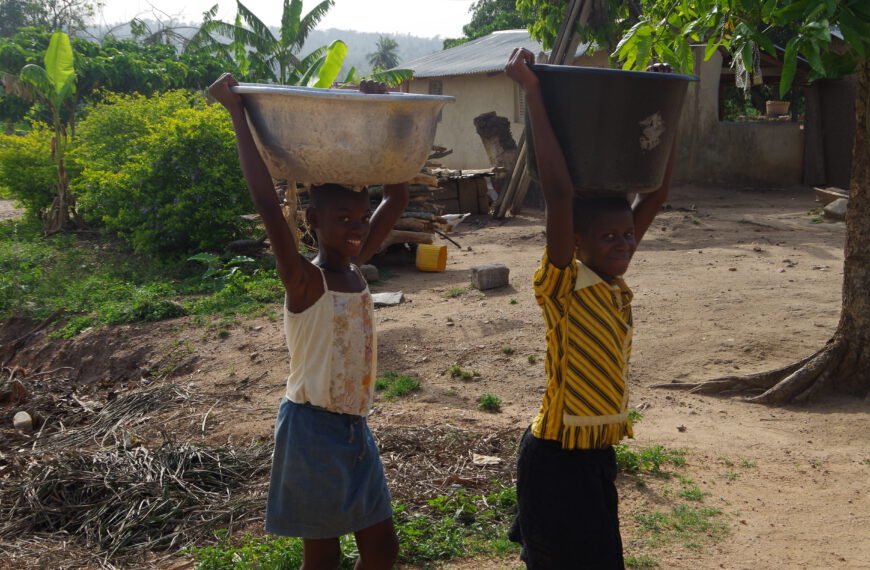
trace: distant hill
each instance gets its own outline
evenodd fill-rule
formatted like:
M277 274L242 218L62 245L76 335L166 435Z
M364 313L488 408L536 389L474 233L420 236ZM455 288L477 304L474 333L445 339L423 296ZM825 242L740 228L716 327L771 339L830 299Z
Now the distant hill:
M343 77L351 67L355 67L359 75L366 75L372 70L367 60L369 54L375 51L377 42L381 36L389 36L397 42L400 62L410 61L441 50L443 45L443 38L437 37L426 38L411 35L370 33L330 28L324 30L316 29L309 36L301 53L305 55L318 47L327 45L340 38L348 47L348 54L339 77ZM130 28L128 24L116 24L108 26L90 27L81 36L92 40L103 38L110 31L115 37L124 38L130 37ZM199 24L190 23L175 24L178 32L189 38L196 30ZM145 18L145 22L151 30L159 29L159 23ZM272 27L273 33L277 33L277 29Z
M341 39L348 47L348 52L342 74L346 73L351 66L356 67L359 74L364 75L371 71L371 67L368 62L368 54L374 53L377 42L381 36L388 36L395 40L398 45L397 51L400 57L400 63L413 60L441 50L443 46L443 37L426 38L409 35L368 33L346 30L329 29L325 30L315 30L309 35L302 53L307 53L317 47L328 44L337 39Z

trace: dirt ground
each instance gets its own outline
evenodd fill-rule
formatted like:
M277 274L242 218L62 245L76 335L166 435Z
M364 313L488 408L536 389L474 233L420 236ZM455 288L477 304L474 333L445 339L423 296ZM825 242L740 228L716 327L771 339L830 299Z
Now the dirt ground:
M632 360L631 405L644 415L635 429L637 443L689 450L684 474L709 493L703 503L721 509L731 532L717 543L694 550L677 544L663 547L653 555L663 569L870 568L870 400L834 399L806 408L770 408L731 398L704 397L651 387L658 384L756 372L784 365L818 350L834 331L840 312L844 225L807 212L818 207L810 188L756 189L678 187L636 254L626 279L635 292L635 340ZM421 274L411 265L380 267L382 278L373 291L404 291L406 301L398 307L377 309L379 368L418 377L422 389L392 402L379 401L370 421L375 431L386 426L452 426L483 433L510 428L523 429L536 412L545 386L543 324L530 284L544 245L541 211L527 211L515 218L496 221L486 216L466 219L451 236L463 247L449 246L447 271ZM73 364L80 393L124 376L133 380L171 360L176 366L174 380L206 393L236 392L245 398L215 398L198 410L186 410L160 419L163 429L219 442L270 438L289 363L277 306L270 315L206 327L196 326L188 319L86 332L63 347L41 340L21 349L15 359L38 371ZM655 491L638 489L625 477L620 483L622 520L630 550L634 513L665 502ZM469 288L469 268L486 263L503 263L511 269L509 287L481 292ZM516 568L515 559L459 562L450 568ZM476 400L489 392L504 402L499 414L479 410ZM468 381L456 379L444 372L453 365L480 373ZM16 337L0 329L0 341ZM207 430L202 413L211 409Z

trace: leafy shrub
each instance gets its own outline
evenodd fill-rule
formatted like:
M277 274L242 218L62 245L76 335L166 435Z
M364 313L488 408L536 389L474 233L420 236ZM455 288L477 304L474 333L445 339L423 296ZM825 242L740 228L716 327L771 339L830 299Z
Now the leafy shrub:
M56 190L57 174L56 168L50 154L52 135L47 128L35 124L33 130L23 136L0 134L0 196L13 199L25 208L29 215L40 219L50 206Z
M74 183L79 197L80 213L89 221L99 223L128 241L137 253L174 257L194 252L220 250L229 242L245 236L245 225L238 215L253 211L236 155L234 134L227 114L220 106L207 106L203 100L177 91L148 99L138 96L115 97L94 109L78 128L81 139L74 159L81 173Z

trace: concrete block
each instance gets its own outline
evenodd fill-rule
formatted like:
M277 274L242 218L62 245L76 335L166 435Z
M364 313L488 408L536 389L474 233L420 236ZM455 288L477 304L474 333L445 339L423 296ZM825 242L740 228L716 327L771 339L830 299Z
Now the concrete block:
M377 293L372 295L373 302L375 307L386 307L395 306L401 304L404 298L403 292L387 292L383 293Z
M491 264L487 265L477 266L471 268L471 281L472 285L475 289L482 290L496 288L508 285L509 281L509 268L501 264Z

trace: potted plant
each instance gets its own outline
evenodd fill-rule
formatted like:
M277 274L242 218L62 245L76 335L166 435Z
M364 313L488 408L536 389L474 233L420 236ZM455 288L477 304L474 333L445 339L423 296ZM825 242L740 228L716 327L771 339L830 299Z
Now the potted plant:
M774 100L768 100L766 103L766 115L770 117L777 117L787 115L789 111L790 101Z

